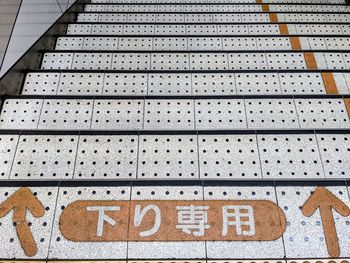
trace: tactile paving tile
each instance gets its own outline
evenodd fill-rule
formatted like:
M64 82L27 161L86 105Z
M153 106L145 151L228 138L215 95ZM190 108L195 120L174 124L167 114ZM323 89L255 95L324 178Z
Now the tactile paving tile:
M288 5L286 6L288 10L286 11L291 11L300 12L300 10L307 12L310 12L314 11L314 6L312 5Z
M158 8L158 5L133 5L129 7L131 8L130 9L134 12L157 12Z
M0 118L0 129L36 129L38 125L39 118L43 104L43 100L39 99L8 99L10 100L5 100L3 106Z
M242 22L248 22L257 23L262 22L270 22L271 19L270 19L268 14L256 14L258 13L250 14L244 14L243 12L242 17Z
M327 48L326 43L324 38L320 37L309 37L308 36L307 41L310 47L310 49L315 50L326 50Z
M325 16L327 21L330 22L347 22L349 17L349 15L347 14L326 14L321 16Z
M348 134L318 134L316 135L323 165L325 172L326 178L348 178L350 173L350 138Z
M349 50L350 48L350 38L341 37L328 37L330 38L325 38L325 41L328 49L335 50L333 49Z
M125 31L127 29L126 26L115 24L92 24L91 27L91 34L94 35L111 35L115 34L116 35L123 34L123 30L125 27ZM127 34L127 31L124 33Z
M223 49L222 38L218 37L197 37L195 38L187 38L188 44L188 49L191 50L221 50Z
M53 221L53 227L49 254L49 258L72 259L97 259L101 258L108 259L126 259L127 255L127 242L75 242L68 240L64 237L63 237L59 228L59 219L62 212L67 205L78 200L114 200L112 201L121 200L130 200L130 187L60 187L57 202L55 217Z
M60 80L57 94L60 95L101 95L103 86L104 74L98 73L62 73Z
M3 134L1 135L0 136L0 179L8 179L10 175L10 170L11 170L18 141L19 137L18 135L9 135Z
M77 22L99 22L99 18L100 14L98 13L79 13L77 16ZM106 16L105 14L101 14L101 15L104 20Z
M188 70L189 68L189 54L183 53L155 53L151 54L151 69L154 70Z
M145 100L144 129L149 130L156 130L160 129L165 130L189 130L194 129L195 125L194 116L194 100Z
M246 99L245 102L245 107L246 111L248 128L253 129L296 129L300 128L297 114L295 106L293 99Z
M110 13L100 13L99 16L98 20L94 19L87 21L85 22L102 22L106 23L110 22L114 23L117 22L131 22L133 21L128 21L128 14ZM78 20L76 21L80 22L78 17Z
M40 259L47 258L49 247L52 227L52 223L54 215L58 189L58 187L30 187L29 189L38 199L45 209L45 214L39 218L34 217L31 213L27 213L26 218L38 248L37 253L31 257L26 256L19 241L12 218L13 212L8 213L5 217L0 218L0 237L2 241L0 244L0 254L1 258L18 259ZM1 187L0 192L0 204L10 197L12 195L20 188L17 187Z
M182 35L186 34L186 26L184 25L160 25L156 24L158 25L154 25L154 32L152 32L156 35Z
M278 13L277 16L277 21L282 22L302 22L303 19L300 19L299 15L295 13Z
M238 5L219 5L213 4L211 5L210 6L210 11L213 12L236 12L236 11L238 7Z
M292 134L278 135L264 134L262 135L258 135L258 144L263 174L263 178L272 178L276 179L285 178L311 179L324 178L324 174L315 134Z
M317 25L309 24L311 25L307 25L310 31L314 34L334 35L341 35L343 34L342 27L339 25L331 25L329 24ZM304 27L306 28L306 24Z
M348 53L343 53L341 54L343 59L343 60L345 64L345 69L349 70L350 68L349 64L350 62L350 54ZM341 67L336 68L338 69Z
M328 69L347 69L347 65L345 64L345 60L343 59L343 55L340 53L323 53L324 58L326 62L327 68Z
M73 58L73 54L71 53L45 53L43 58L41 68L44 69L71 69L72 67Z
M81 50L83 49L84 39L83 37L58 37L57 40L55 48L57 50Z
M42 110L38 127L40 129L56 129L60 130L89 129L91 125L92 112L93 108L94 100L73 99L69 100L59 99L51 99L49 100L44 100Z
M143 95L147 94L148 78L147 74L131 74L127 73L123 74L119 73L106 73L104 79L104 85L103 94L106 95Z
M281 94L280 82L279 79L278 74L274 73L269 74L263 73L237 73L236 78L237 94L248 94L252 95L265 94Z
M325 94L326 92L322 78L321 73L294 73L279 73L280 82L281 88L283 94Z
M215 34L222 35L243 35L241 36L249 35L249 32L248 25L217 25L217 33Z
M78 142L78 138L75 136L61 135L24 135L20 137L10 177L12 179L42 179L47 180L68 179L72 179L76 152Z
M68 24L67 31L67 35L80 35L91 34L91 30L93 26L94 25L88 24Z
M344 34L348 34L350 31L350 26L345 24L346 25L341 25L337 26L338 30L339 31L343 33Z
M127 14L127 22L155 22L156 20L156 14L147 13L147 14L138 13L136 14ZM115 15L114 13L113 15Z
M179 38L181 37L175 38L176 37L169 38L161 37L157 37L153 39L153 46L152 50L157 50L155 51L161 50L165 51L174 50L187 50L188 48L188 43L187 45L188 39L186 38Z
M326 21L330 22L328 18L329 18L328 15L322 14L297 14L298 17L300 22L326 22ZM294 20L286 20L290 22ZM334 21L337 22L339 21Z
M236 9L238 13L239 12L259 12L263 9L261 9L261 5L237 5Z
M106 136L95 136L92 135L88 136L81 136L79 139L74 176L75 179L123 179L121 178L127 179L136 178L137 154L138 139L137 136Z
M245 111L244 100L240 99L241 100L219 99L215 100L211 99L212 100L195 100L195 111L196 129L200 130L219 129L246 129L247 127L246 116Z
M168 22L175 23L184 22L185 18L185 15L183 14L175 14L167 13L165 14L157 14L156 17L156 22L161 22L170 23Z
M174 5L176 4L168 5L164 5L160 4L156 7L158 7L158 12L186 12L188 9L188 5L184 6L186 5L179 5L181 4ZM186 6L186 11L185 9Z
M324 100L316 99L296 99L295 101L301 127L302 128L334 128L332 129L341 128L348 128L350 125L349 117L346 109L343 100L339 99L322 99Z
M110 5L105 5L105 11L118 12L125 12L132 11L134 6L130 5L126 5L120 4L117 5L113 4L108 4ZM138 7L137 5L136 8Z
M199 143L199 147L200 177L203 179L207 178L224 179L234 178L235 179L261 179L261 171L257 145L256 135L199 135L198 139Z
M257 25L250 25L246 26L248 29L248 36L249 34L266 35L279 35L280 33L280 31L278 25L270 24L259 24L261 25L255 24ZM233 27L235 26L234 24ZM246 33L245 34L246 36Z
M198 169L197 136L168 135L164 136L148 135L144 135L139 137L139 155L138 174L138 178L154 178L152 179L160 178L167 179L165 178L180 179L194 179L199 178Z
M99 37L101 38L95 37L85 37L84 40L83 50L117 50L118 48L118 41L120 41L120 37L119 39L115 37Z
M253 37L247 38L241 38L233 37L229 38L225 37L227 38L222 38L222 42L223 50L257 50L257 39Z
M110 11L115 11L110 9L112 8L109 7L113 7L112 5L108 6L108 7L106 10L107 5L103 5L101 3L100 5L96 4L88 4L86 5L85 6L84 11L87 12L93 12Z
M209 12L210 10L211 5L186 5L185 8L186 6L186 11L189 12Z
M148 94L151 95L192 95L191 82L191 74L170 74L162 73L160 74L150 74L148 80L149 87L148 88Z
M143 118L144 100L97 100L94 104L94 108L93 112L91 129L96 130L138 130L142 129L143 125Z
M243 14L213 14L213 22L218 23L223 23L227 22L230 23L234 23L243 22L242 15Z
M319 211L317 211L310 217L305 217L301 212L300 208L304 203L313 191L315 191L316 187L306 186L305 187L299 186L288 187L286 186L278 186L276 189L278 202L279 206L283 209L287 219L287 226L284 235L284 244L287 258L311 258L315 257L320 258L325 257L329 257L323 232L323 228ZM333 210L334 219L340 248L340 257L342 257L349 254L349 243L348 230L350 217L343 217L341 216ZM349 199L346 187L343 186L326 187L337 197L349 206Z
M264 53L229 53L228 55L229 67L230 69L237 70L249 70L268 69L267 65L266 54Z
M236 94L235 79L235 74L227 73L217 73L195 74L195 72L192 76L192 84L193 94L200 95L212 95L221 94L223 95Z
M115 53L117 54L113 54L112 67L113 70L146 70L150 69L150 65L151 63L150 58L150 54L144 53L135 54L133 53Z
M47 95L54 95L57 93L57 89L59 84L60 77L60 73L28 73L24 82L22 93L24 95L28 94Z
M276 240L267 242L251 241L247 242L237 241L206 241L207 258L216 259L216 258L223 259L232 258L236 259L271 258L283 258L284 256L283 240L280 238ZM254 188L247 186L232 187L228 186L218 187L208 187L210 186L204 188L204 200L261 200L259 199L268 200L277 203L274 187L267 186L265 187L254 187Z
M72 69L83 70L93 69L102 70L106 70L111 69L112 57L112 55L107 53L76 53L75 52L74 57L72 64Z
M134 50L132 51L139 50L152 50L153 46L153 39L151 38L119 38L118 50Z
M190 55L191 59L190 60L191 69L194 70L221 70L228 69L228 67L227 54L225 53L193 53L191 54Z
M130 35L153 35L155 30L155 25L147 24L136 25L130 24L131 25L126 24L124 25L120 25L121 29L120 28L121 33L119 34Z
M304 57L305 56L301 53L267 53L266 56L267 60L268 68L273 70L290 69L307 69L307 66Z
M185 17L185 22L188 23L207 23L216 22L215 19L214 17L213 19L213 14L186 14Z
M205 241L188 241L174 242L170 241L166 242L140 242L128 242L128 259L172 259L170 260L178 259L198 259L206 257ZM132 200L203 200L203 188L200 186L162 186L146 187L138 186L132 188L131 196Z
M254 38L256 39L257 47L258 50L292 50L292 47L290 39L287 37L265 37L263 38Z

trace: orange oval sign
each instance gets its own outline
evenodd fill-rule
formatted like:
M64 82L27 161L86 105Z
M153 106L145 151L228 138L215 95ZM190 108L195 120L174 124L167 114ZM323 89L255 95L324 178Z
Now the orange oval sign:
M69 240L79 242L101 242L124 241L218 241L222 240L231 241L268 241L275 240L282 236L286 226L286 219L284 213L275 203L265 200L231 200L191 201L174 201L148 200L146 201L77 201L67 206L62 213L60 219L60 229L64 237Z

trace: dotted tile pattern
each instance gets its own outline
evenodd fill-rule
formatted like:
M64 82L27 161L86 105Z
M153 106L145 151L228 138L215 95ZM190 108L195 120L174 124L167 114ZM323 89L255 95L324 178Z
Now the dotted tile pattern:
M101 53L90 51L94 53L66 52L49 52L45 53L42 64L41 69L66 70L70 69L79 70L152 70L213 70L213 71L230 69L237 70L304 70L308 69L307 60L304 52L292 50L294 52L274 53L260 51L235 53L223 51L218 53L201 52L199 53L165 53L128 53L124 52L112 53ZM315 65L321 70L336 70L349 69L348 62L350 56L348 52L338 53L319 51L310 54L317 57Z
M44 73L29 73L24 84L23 94L28 95L92 95L107 96L111 95L122 96L165 95L169 96L176 95L290 95L321 95L327 93L325 84L320 73L311 72L289 73L214 73L169 73L165 72L160 74L152 73L83 73L55 73L51 79L46 80L48 74ZM350 73L333 74L339 90L342 89L344 94L348 94L350 89Z
M178 135L170 134L146 135L31 135L0 135L0 153L3 157L1 179L24 180L66 180L70 179L89 180L163 179L181 180L202 179L230 179L234 180L253 179L261 180L268 179L280 180L297 179L324 179L347 178L349 170L350 136L346 134L335 134L324 132L315 134L291 133L272 134L268 133L200 134L196 135L186 134Z
M19 114L24 113L20 122L27 126L31 130L41 129L46 130L218 130L269 129L273 130L284 129L296 130L301 129L309 129L336 128L341 129L350 127L350 121L346 103L343 99L324 98L316 99L260 99L255 99L132 99L114 100L105 99L49 99L33 101L32 99L11 99L5 100L5 107L0 116L0 129L13 129ZM9 105L20 105L20 110L8 110ZM27 112L32 113L29 119L23 118ZM40 112L37 107L43 104Z
M329 258L319 211L308 218L299 210L317 186L324 186L349 207L350 203L346 180L350 175L350 105L348 97L350 93L350 28L349 24L350 8L341 0L92 0L76 17L76 21L67 25L66 35L57 36L55 51L44 51L40 69L26 72L21 97L5 97L2 103L0 118L0 181L12 180L19 185L27 181L33 194L45 205L45 216L36 219L28 212L28 223L39 249L32 259L83 260L108 260L139 263L150 260L168 263L186 259L191 263L224 263L237 261L263 263L262 259L277 263L299 263L311 258ZM279 206L286 217L286 229L282 236L272 241L242 242L238 241L132 242L74 242L65 238L60 231L59 218L68 205L77 200L189 200L253 200L267 200ZM0 218L0 259L28 259L20 246L11 212ZM342 259L350 255L349 216L343 216L332 210ZM12 184L0 187L0 204L19 189ZM48 186L36 187L34 181L42 181ZM324 184L304 181L326 180Z

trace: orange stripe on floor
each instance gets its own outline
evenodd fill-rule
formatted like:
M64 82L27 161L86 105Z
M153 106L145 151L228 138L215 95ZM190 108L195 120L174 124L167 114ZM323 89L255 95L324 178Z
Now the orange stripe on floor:
M269 14L270 22L276 23L274 22L278 22L278 20L277 13L271 13Z
M315 54L311 52L307 52L303 54L305 55L304 56L307 67L310 70L317 70L317 65L316 60L314 55Z
M299 37L290 37L290 39L291 45L293 50L301 50L301 46Z
M280 24L279 26L279 30L281 35L289 35L288 26L285 24Z
M346 98L348 99L344 99L344 101L347 111L347 112L350 119L350 99Z
M265 12L269 12L270 11L269 6L268 4L263 4L262 7L262 11Z
M323 72L322 75L322 77L327 94L338 94L337 86L334 78L333 73L329 72Z

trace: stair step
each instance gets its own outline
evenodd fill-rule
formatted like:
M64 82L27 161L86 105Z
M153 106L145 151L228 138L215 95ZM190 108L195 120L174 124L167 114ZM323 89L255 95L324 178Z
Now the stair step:
M349 112L349 99L316 98L303 99L216 99L111 99L9 99L5 100L0 119L0 129L19 129L60 130L206 130L210 129L227 130L266 129L346 129L350 128Z

